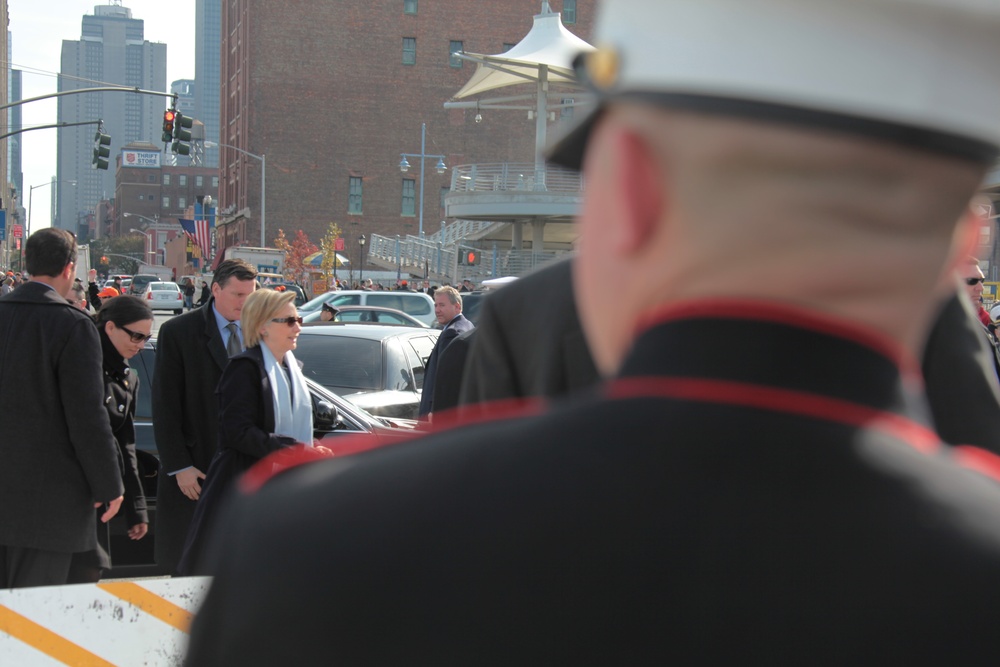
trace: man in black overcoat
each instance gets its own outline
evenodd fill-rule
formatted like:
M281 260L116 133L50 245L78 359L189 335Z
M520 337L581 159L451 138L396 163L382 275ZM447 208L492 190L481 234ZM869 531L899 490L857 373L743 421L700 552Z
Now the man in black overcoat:
M443 327L426 365L418 412L421 417L425 417L435 410L435 390L438 367L442 354L460 334L474 329L475 325L462 314L462 297L456 288L446 286L436 290L434 297L435 307L435 314L439 323Z
M230 321L237 326L237 350L242 349L242 336L238 328L243 303L256 286L256 270L243 260L225 260L213 275L211 300L204 306L168 320L159 328L152 400L154 432L161 464L158 482L155 535L155 557L157 565L169 573L176 571L206 471L217 448L218 434L218 402L215 391L229 357L227 348L231 334L228 328Z
M476 334L466 361L460 396L463 412L477 413L485 402L514 398L558 396L595 384L598 374L588 348L572 295L572 258L563 258L543 267L485 297L481 306Z
M103 389L102 351L97 329L88 315L65 300L74 282L77 247L74 237L64 230L49 228L32 233L25 247L27 269L33 278L0 300L0 588L66 584L72 553L96 548L95 506L108 505L101 520L108 521L119 509L124 491L120 457L102 401Z
M597 18L594 43L575 63L598 105L549 155L562 167L582 167L586 194L579 216L574 291L588 344L605 382L598 391L354 456L274 470L273 458L251 470L214 552L213 584L193 625L188 665L298 663L480 665L992 664L996 662L995 613L1000 583L1000 458L979 448L947 446L934 434L920 386L917 360L938 306L936 297L979 235L967 207L1000 150L994 103L1000 98L1000 4L952 0L833 2L826 0L608 0Z

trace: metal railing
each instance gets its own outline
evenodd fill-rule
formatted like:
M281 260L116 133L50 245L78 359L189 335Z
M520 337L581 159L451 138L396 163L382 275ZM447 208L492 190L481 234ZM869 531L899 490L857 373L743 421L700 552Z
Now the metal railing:
M536 165L531 163L495 163L486 164L459 165L452 169L451 192L528 192L579 193L584 190L583 177L579 172L549 165L536 170Z

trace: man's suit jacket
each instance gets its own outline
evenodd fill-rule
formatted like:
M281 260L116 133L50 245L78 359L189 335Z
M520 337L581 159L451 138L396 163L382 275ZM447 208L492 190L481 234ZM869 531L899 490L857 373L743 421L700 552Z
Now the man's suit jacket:
M218 402L215 392L223 371L229 360L214 315L212 298L205 306L173 318L162 325L158 335L156 369L153 382L152 401L154 432L161 463L158 485L155 545L155 557L158 565L173 572L178 564L196 503L183 495L171 473L192 466L206 473L218 444Z
M86 313L73 306L47 285L30 281L0 299L0 544L66 553L89 550L96 547L95 502L107 502L122 495L123 488L120 456L103 403L102 351L96 326Z
M586 343L573 296L571 275L572 261L567 259L546 266L490 294L483 300L478 318L477 333L465 366L460 402L471 407L462 410L476 411L474 405L486 401L512 398L561 395L597 383L598 374Z
M425 372L419 409L419 415L424 416L434 411L434 390L438 366L442 353L459 334L474 329L475 325L460 313L442 331L428 360Z

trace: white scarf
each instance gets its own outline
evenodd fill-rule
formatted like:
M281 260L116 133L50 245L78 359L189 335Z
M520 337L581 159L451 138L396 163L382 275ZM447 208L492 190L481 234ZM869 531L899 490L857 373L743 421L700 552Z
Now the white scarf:
M266 345L262 343L264 365L272 390L275 418L275 434L293 437L296 441L311 447L313 440L313 414L310 394L297 361L291 351L285 354L284 362L289 371L287 377L279 363Z

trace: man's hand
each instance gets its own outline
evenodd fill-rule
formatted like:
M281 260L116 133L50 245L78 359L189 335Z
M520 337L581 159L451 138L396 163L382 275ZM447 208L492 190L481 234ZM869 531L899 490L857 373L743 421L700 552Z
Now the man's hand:
M128 533L129 538L133 540L138 540L143 538L148 532L148 523L140 523L129 528Z
M107 503L108 509L101 517L101 522L106 523L117 514L123 501L123 496L119 496L119 497ZM104 503L97 502L94 506L99 509Z
M183 494L188 498L195 501L200 497L201 487L199 480L205 479L206 475L195 467L192 467L178 473L174 476Z
M96 269L90 269L88 272L88 281L91 282L95 282L97 277L97 273Z

